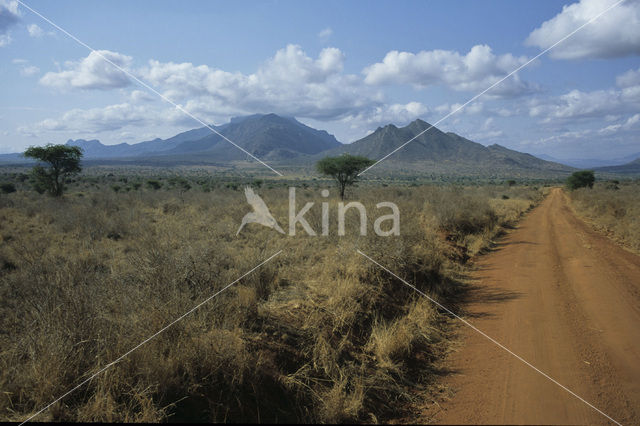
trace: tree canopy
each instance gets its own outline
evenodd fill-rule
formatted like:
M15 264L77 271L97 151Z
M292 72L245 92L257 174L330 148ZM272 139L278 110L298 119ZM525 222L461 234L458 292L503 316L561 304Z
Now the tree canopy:
M31 147L26 150L23 155L28 158L32 158L40 162L32 169L31 176L34 189L41 193L46 191L53 196L61 196L64 191L64 185L66 178L81 171L80 160L83 154L81 148L74 146L48 144L43 147Z
M579 188L586 187L592 188L594 184L595 180L594 172L590 170L584 170L582 171L574 172L567 180L567 185L570 190L574 190Z
M347 186L352 185L358 181L358 174L374 163L374 161L362 156L355 156L347 154L335 157L326 157L319 161L316 166L318 171L322 174L333 177L336 181L339 189L341 199L344 199L345 190Z

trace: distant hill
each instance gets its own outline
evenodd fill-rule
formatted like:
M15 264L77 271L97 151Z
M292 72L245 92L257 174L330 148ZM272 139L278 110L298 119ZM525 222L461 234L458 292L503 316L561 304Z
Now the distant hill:
M589 169L612 166L617 166L626 164L640 157L640 153L637 153L612 159L597 159L593 158L583 159L576 158L568 159L559 159L548 155L542 154L536 156L545 160L551 161L581 169Z
M597 171L616 174L640 174L640 157L630 162L619 166L614 166L602 167L594 169L597 173Z
M284 117L273 114L257 114L232 119L229 123L219 126L212 126L216 131L257 157L281 168L291 167L305 173L313 171L316 161L323 157L348 153L365 156L377 160L385 156L410 140L415 139L375 167L376 171L395 174L414 174L506 176L519 177L566 175L575 169L568 166L548 161L498 145L485 146L453 133L445 133L434 127L420 136L416 136L431 126L423 120L416 120L403 128L391 124L381 127L371 134L348 145L341 144L336 138L325 131L311 128L290 117ZM66 144L80 146L84 151L86 164L137 164L151 166L196 165L210 165L231 167L247 160L249 156L205 126L184 132L167 139L156 139L133 144L104 145L97 140L69 140ZM6 163L26 162L19 154L1 155L0 160Z
M539 173L565 174L575 169L568 166L543 160L532 155L512 150L496 144L487 147L467 139L454 133L445 133L436 128L430 128L430 124L422 120L416 120L407 126L399 128L392 124L379 128L371 134L351 144L323 153L325 155L334 155L345 153L364 156L376 160L382 158L410 140L416 138L377 166L392 169L400 168L417 172L464 174L482 174L509 173L517 175ZM418 137L415 136L427 129L430 129Z
M235 118L223 126L210 126L236 144L257 157L266 160L284 160L302 155L315 154L341 145L333 136L324 131L317 130L298 122L295 118L283 117L273 114L257 115ZM114 159L119 158L133 161L137 158L144 157L146 161L156 158L160 163L168 160L178 162L205 162L209 161L222 162L236 161L246 159L247 155L207 127L204 127L181 133L168 139L157 139L134 144L105 145L96 140L87 141L82 139L68 141L66 145L74 145L82 148L86 159Z
M231 141L262 160L286 160L303 155L311 155L341 146L334 136L322 130L317 130L303 124L291 117L282 117L274 114L256 115L233 120L222 128L216 129ZM199 139L186 141L169 150L157 154L170 156L174 159L209 158L219 161L237 161L247 159L247 155L217 134L210 132L204 137Z

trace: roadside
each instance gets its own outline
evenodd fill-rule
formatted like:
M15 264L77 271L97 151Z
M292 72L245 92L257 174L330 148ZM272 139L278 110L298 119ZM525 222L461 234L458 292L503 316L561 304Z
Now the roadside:
M570 210L562 190L554 189L546 200L509 233L493 252L479 258L472 275L472 293L465 310L465 317L477 327L618 421L624 423L637 423L640 403L640 328L640 258L616 245L575 217ZM425 412L418 421L448 423L609 423L606 418L473 330L461 325L460 332L464 344L446 363L452 373L443 382L456 392L452 399L444 398Z

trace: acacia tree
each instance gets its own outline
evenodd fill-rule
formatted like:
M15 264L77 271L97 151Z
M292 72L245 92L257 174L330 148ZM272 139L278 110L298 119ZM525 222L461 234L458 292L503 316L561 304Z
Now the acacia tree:
M68 177L81 171L80 162L82 155L82 149L76 146L58 145L48 144L43 147L30 147L22 154L26 157L35 159L40 162L33 169L31 173L32 182L35 190L41 193L47 191L50 195L58 197L62 195L64 190L64 182Z
M584 170L582 171L574 172L567 180L567 185L570 190L574 190L579 188L586 187L592 188L594 184L595 180L594 172L590 170Z
M336 157L325 157L316 164L317 170L322 174L333 177L336 181L339 189L341 199L344 199L344 195L346 187L352 185L358 181L358 174L374 163L374 161L362 156L355 156L348 154L344 154Z

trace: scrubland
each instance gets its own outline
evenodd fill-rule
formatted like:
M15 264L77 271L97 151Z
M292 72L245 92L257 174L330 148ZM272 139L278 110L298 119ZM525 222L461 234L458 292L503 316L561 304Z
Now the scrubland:
M624 182L613 181L597 182L592 189L588 188L583 188L568 192L574 209L578 215L584 218L598 229L636 252L640 252L640 181L622 181Z
M464 296L467 260L489 246L496 236L542 198L542 189L520 186L362 186L349 190L347 201L362 201L369 215L368 236L359 235L359 219L353 210L347 214L347 236L337 236L335 188L330 197L330 235L310 237L298 226L296 236L286 236L257 224L250 224L236 237L241 218L251 210L239 185L170 185L132 184L133 179L121 180L117 189L112 185L80 178L60 200L28 191L19 181L18 191L0 196L0 420L22 421L281 249L279 255L33 419L55 421L375 422L401 418L417 398L441 391L437 378L443 373L440 362L452 348L454 337L450 319L430 302L355 252L359 249L440 302L455 310ZM282 227L287 230L288 203L286 186L265 180L256 189ZM401 211L400 236L378 237L372 231L372 222L381 214L374 205L382 200L396 203ZM324 184L315 182L297 186L298 210L306 201L317 203L305 217L317 232L321 227L320 192Z

